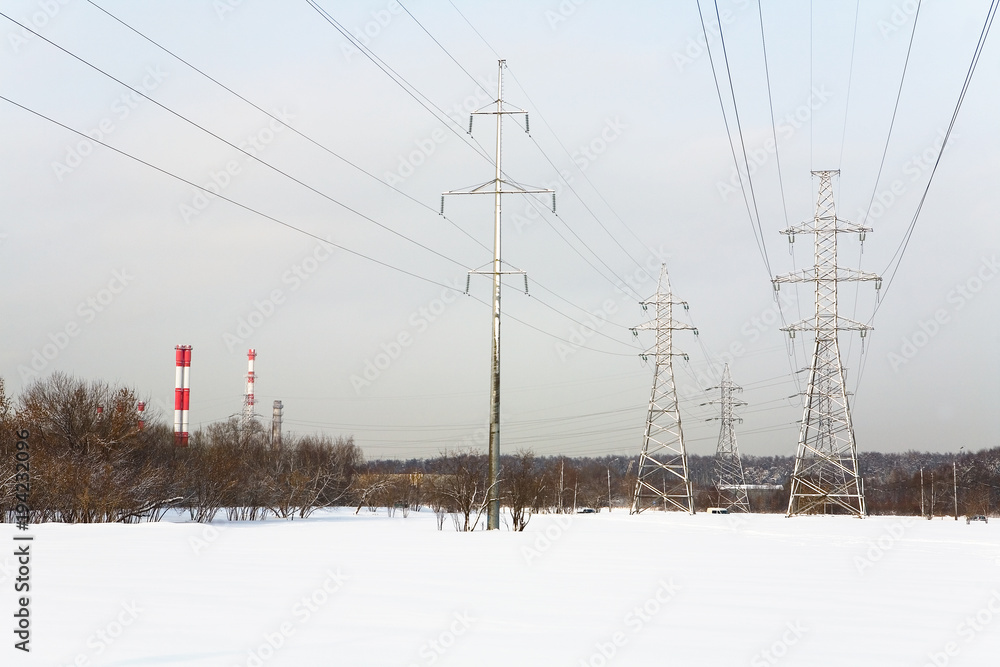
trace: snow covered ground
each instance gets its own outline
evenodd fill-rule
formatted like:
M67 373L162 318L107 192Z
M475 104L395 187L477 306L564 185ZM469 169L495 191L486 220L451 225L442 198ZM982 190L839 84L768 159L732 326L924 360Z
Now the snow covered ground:
M429 509L404 517L344 509L320 513L307 520L203 525L178 521L139 525L33 525L31 654L16 651L8 628L0 665L27 665L358 666L609 665L996 665L1000 652L1000 519L985 525L937 519L750 516L602 513L591 515L534 517L525 532L455 533L449 521L440 533ZM15 608L13 548L4 548L0 563L0 609L9 620ZM11 546L14 528L3 524L0 537Z

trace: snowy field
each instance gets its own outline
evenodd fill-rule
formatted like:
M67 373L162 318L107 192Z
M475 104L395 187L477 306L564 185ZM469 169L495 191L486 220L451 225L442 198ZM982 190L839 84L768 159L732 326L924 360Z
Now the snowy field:
M449 521L439 533L430 510L391 517L346 509L320 513L307 520L201 525L178 520L144 525L33 525L31 654L14 650L11 631L6 629L1 665L361 666L686 665L997 665L1000 652L1000 519L985 525L939 519L750 516L602 513L591 515L534 517L525 532L456 533ZM10 620L15 606L13 549L5 548L0 571L3 615ZM11 546L14 529L4 523L1 537Z

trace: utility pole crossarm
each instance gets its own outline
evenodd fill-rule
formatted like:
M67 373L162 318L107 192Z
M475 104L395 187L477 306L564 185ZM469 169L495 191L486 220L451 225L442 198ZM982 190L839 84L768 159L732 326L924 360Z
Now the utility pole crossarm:
M524 188L505 179L494 179L480 185L468 188L443 192L442 195L463 195L486 194L495 195L498 193L502 195L509 194L551 194L555 192L553 189L535 188L530 189ZM485 189L489 187L493 189Z
M837 316L836 327L838 331L845 330L849 330L866 332L874 330L874 327L846 318ZM809 319L796 322L780 328L781 331L789 332L812 331L816 331L817 327L814 319Z
M876 289L880 289L882 278L877 274L844 267L834 267L833 271L827 274L818 275L815 268L804 269L776 276L771 281L776 287L780 284L792 283L813 282L818 280L844 282L857 282L870 281L876 283Z
M793 244L795 235L800 234L815 234L819 225L827 226L833 225L837 233L850 233L865 234L874 230L870 227L866 227L860 224L838 218L822 217L818 217L811 220L805 221L789 227L778 232L789 237L789 242Z

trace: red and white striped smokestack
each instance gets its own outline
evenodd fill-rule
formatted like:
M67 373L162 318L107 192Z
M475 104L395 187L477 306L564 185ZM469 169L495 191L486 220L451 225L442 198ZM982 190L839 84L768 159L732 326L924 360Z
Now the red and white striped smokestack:
M188 444L189 376L192 346L175 346L176 367L175 376L175 413L174 420L175 446L186 447Z
M175 346L175 397L174 422L175 444L180 445L181 438L182 422L183 396L183 376L184 352L182 346Z
M190 387L190 371L192 346L184 346L183 385L182 431L182 446L186 447L188 445L189 431L189 409Z
M256 349L248 349L248 369L246 387L246 392L244 404L244 418L248 421L253 419L255 398L254 397L254 389L255 379L254 364L256 356Z
M139 401L137 404L137 426L138 430L144 430L144 418L145 402Z

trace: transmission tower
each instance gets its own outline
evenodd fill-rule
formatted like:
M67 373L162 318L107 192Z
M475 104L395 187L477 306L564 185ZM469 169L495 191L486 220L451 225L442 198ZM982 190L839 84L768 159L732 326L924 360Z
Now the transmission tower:
M709 402L719 404L721 411L720 421L721 427L717 448L715 466L716 486L719 497L719 506L732 511L750 513L750 508L744 472L737 443L734 424L743 420L734 415L734 407L746 405L745 402L734 399L734 393L743 390L732 382L729 365L725 363L723 375L719 389L721 393L720 400Z
M863 338L871 327L839 316L837 303L838 283L850 281L874 281L877 291L882 286L879 275L837 266L837 234L858 233L862 242L869 228L839 219L836 214L831 178L840 171L813 171L820 180L814 219L782 230L792 244L796 234L810 234L814 237L814 267L773 278L775 291L784 283L812 282L815 286L815 312L814 317L782 328L793 338L798 331L815 331L815 341L791 487L788 516L821 513L846 513L861 517L866 515L863 485L858 469L857 451L838 339L841 330L858 330Z
M672 335L675 330L693 330L697 336L697 328L673 320L673 305L681 305L687 311L688 303L673 300L666 265L662 264L657 291L654 297L641 303L644 309L651 305L655 306L656 319L633 329L652 329L656 332L654 377L631 512L635 514L654 506L667 510L676 509L694 514L694 503L673 372L672 357L678 355L688 358L686 354L673 350Z
M555 209L555 195L552 189L527 189L505 179L501 166L502 144L502 122L504 115L521 114L525 115L525 131L529 130L527 112L522 109L513 108L503 102L503 71L506 66L502 58L498 63L497 99L476 111L470 116L469 133L472 133L472 120L474 115L496 115L496 127L495 178L485 183L465 189L449 191L442 194L441 211L443 216L445 195L479 195L488 194L494 196L494 256L491 271L474 271L470 273L491 275L493 282L493 293L490 416L487 530L500 529L500 504L499 481L500 455L500 320L501 276L508 273L524 274L522 271L503 271L501 257L501 210L502 194L553 194L553 209Z

